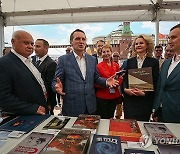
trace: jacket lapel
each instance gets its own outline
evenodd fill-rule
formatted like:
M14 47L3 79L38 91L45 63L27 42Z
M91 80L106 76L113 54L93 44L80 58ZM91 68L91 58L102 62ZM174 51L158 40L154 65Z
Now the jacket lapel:
M165 83L166 84L167 84L177 76L180 72L180 63L178 63L177 66L176 66L168 77ZM171 63L171 61L168 61L167 65L168 67L166 67L167 72L166 70L167 73L168 71L168 70ZM167 74L166 75L167 77Z
M76 71L79 76L84 80L83 76L82 75L81 71L77 62L73 53L74 52L72 52L68 54L70 62L71 62L73 67Z
M22 59L20 59L15 55L14 55L11 51L10 56L18 66L22 68L22 71L24 71L28 74L39 84L39 83L35 77L29 69L21 60Z

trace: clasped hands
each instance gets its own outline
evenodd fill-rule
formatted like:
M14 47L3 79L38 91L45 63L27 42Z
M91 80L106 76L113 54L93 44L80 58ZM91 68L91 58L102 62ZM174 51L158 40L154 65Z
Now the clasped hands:
M145 92L137 88L129 89L125 88L124 91L125 93L131 96L133 95L138 96L145 96Z

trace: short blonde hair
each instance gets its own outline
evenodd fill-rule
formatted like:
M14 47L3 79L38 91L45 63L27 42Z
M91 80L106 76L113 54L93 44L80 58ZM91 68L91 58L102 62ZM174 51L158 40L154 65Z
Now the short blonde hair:
M112 53L113 51L112 46L108 44L104 44L106 45L103 45L102 49L105 48L109 48Z
M139 38L143 38L145 41L147 45L147 50L146 48L147 56L148 57L153 57L154 43L151 37L143 34L142 34L138 36L134 39L134 40L132 44L132 55L133 57L137 56L137 51L135 49L135 44L137 39Z

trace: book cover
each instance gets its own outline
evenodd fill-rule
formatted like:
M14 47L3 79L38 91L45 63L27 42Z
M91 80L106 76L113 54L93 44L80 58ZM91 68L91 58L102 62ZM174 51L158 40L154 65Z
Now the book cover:
M47 114L45 115L23 115L16 118L6 123L1 126L0 125L0 130L13 131L22 131L26 133L30 132L33 129L42 122L46 119L50 117L51 116Z
M148 133L152 139L153 144L178 144L179 141L173 133L169 130L165 124L151 123L144 123L144 126Z
M180 154L180 146L174 145L158 145L158 150L160 154Z
M91 145L89 154L122 154L122 150L121 145L120 137L116 136L100 135L96 135L96 133L93 137L92 143Z
M41 152L47 144L51 141L54 136L53 134L49 134L34 132L33 132L22 141L14 148L8 153L11 154L18 154L27 153L31 154L29 153L37 154Z
M90 115L80 114L76 120L73 125L74 128L79 128L86 129L97 130L98 128L101 117L98 115Z
M111 117L109 127L109 135L116 136L120 136L122 142L130 141L135 142L139 142L140 137L142 136L141 131L138 124L136 120L130 119L112 119Z
M125 149L125 154L155 154L155 152L153 151L142 150L134 149Z
M45 152L45 153L49 153L49 154L53 153L57 153L72 154L85 154L87 152L87 148L89 144L91 133L91 131L85 130L71 129L63 128L52 141L48 146Z
M144 67L146 68L130 69L128 71L128 77L129 87L130 89L137 88L144 91L152 91L154 90L153 85L152 69L151 67Z
M43 129L60 129L64 128L64 127L68 122L70 119L71 118L65 117L54 117L51 121L44 126Z

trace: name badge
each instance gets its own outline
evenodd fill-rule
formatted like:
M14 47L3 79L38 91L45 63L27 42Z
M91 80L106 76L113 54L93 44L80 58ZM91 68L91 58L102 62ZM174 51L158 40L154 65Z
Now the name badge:
M112 94L115 93L115 89L113 88L109 88L109 92Z

